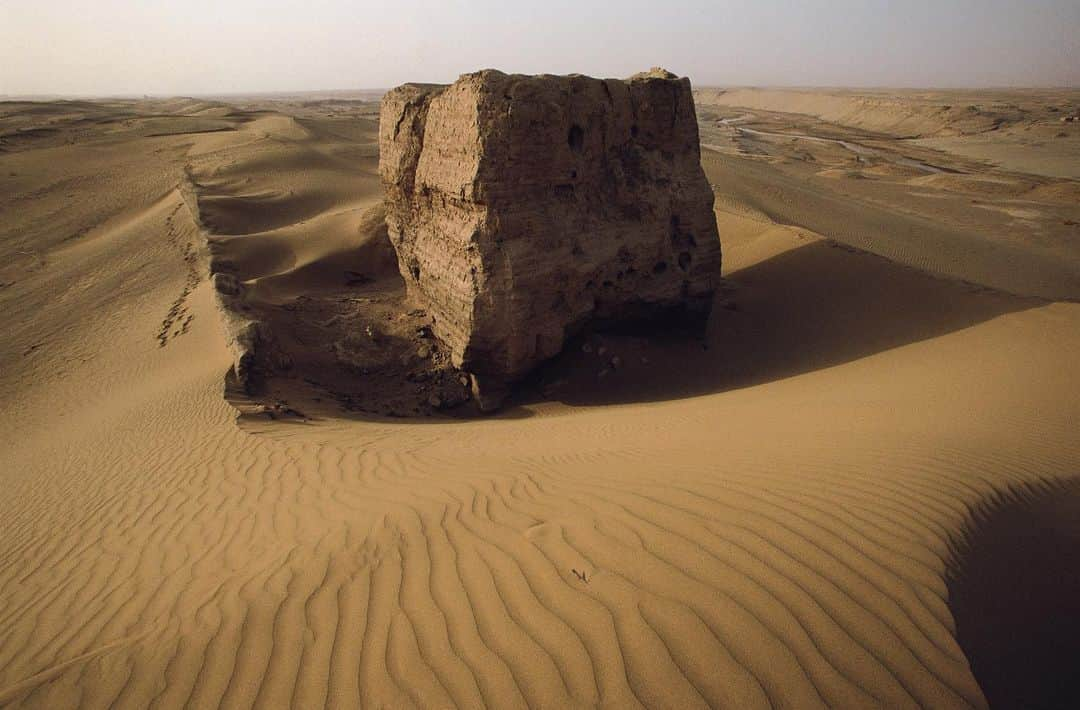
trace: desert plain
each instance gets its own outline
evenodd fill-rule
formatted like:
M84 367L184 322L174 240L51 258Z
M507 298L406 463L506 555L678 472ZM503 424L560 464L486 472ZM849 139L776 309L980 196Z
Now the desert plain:
M315 324L373 314L403 288L379 215L378 93L241 96L189 99L6 101L0 113L0 706L45 708L432 707L1004 707L1061 703L1075 688L1080 560L1080 124L1080 92L1068 90L930 91L696 88L703 170L713 190L726 279L704 334L693 339L617 332L588 334L552 362L500 412L483 418L367 411L300 378L279 385L270 402L251 402L224 381L231 362L208 273L212 256L231 260L263 308ZM315 329L306 347L333 354Z

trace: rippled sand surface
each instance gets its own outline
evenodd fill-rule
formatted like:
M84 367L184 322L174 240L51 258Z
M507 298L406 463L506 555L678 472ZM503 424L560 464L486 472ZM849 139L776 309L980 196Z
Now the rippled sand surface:
M262 288L287 298L313 274L330 279L338 236L354 234L379 195L374 114L365 104L243 106L179 101L0 104L0 491L0 707L73 707L986 707L989 694L964 631L980 601L955 590L963 579L1001 585L1003 573L982 562L1002 535L987 511L1051 487L1067 521L1080 465L1080 317L1075 278L1080 261L1064 221L1077 218L1066 178L1008 176L1030 187L1022 197L973 194L956 179L1001 180L997 172L897 176L880 163L866 180L820 173L850 159L841 146L815 142L812 162L738 136L702 156L714 187L732 306L717 309L702 347L613 338L608 345L636 365L597 380L595 354L577 353L565 363L567 386L479 421L375 421L325 415L305 421L239 420L222 392L229 361L206 274L206 239L225 241L261 267Z

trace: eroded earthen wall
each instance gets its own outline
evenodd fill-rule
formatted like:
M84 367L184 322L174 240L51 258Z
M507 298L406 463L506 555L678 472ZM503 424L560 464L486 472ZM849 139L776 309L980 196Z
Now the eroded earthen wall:
M700 165L698 130L689 80L656 70L624 80L603 80L580 76L519 76L488 70L466 75L450 86L404 85L388 93L382 102L380 130L380 168L386 192L388 228L410 293L435 317L435 333L451 350L455 365L483 377L509 382L560 351L566 338L593 319L615 320L652 316L672 310L707 313L720 275L720 247L713 210L713 196Z

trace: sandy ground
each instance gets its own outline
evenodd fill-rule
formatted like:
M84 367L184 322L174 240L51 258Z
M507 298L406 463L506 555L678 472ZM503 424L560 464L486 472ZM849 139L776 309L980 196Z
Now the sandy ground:
M698 92L698 104L732 106L816 117L832 124L902 140L912 145L940 149L1009 170L1060 177L1080 178L1080 122L1067 119L1080 117L1080 91L1073 89L931 91L921 90L860 90L704 89Z
M1080 234L1077 183L1055 169L996 167L791 105L739 108L702 100L703 162L714 186L729 286L702 340L649 341L630 335L598 336L552 365L533 392L498 416L475 421L359 419L343 413L282 420L238 416L222 392L229 358L206 273L210 242L243 262L268 302L290 303L319 283L339 295L359 266L340 255L369 254L372 274L387 274L363 216L380 199L372 105L332 98L234 105L197 101L0 104L0 705L23 707L880 707L981 707L1020 692L983 680L1012 662L997 651L1045 622L1029 599L1064 604L1059 619L1073 612L1069 596L1015 597L1004 616L989 593L1015 585L1018 568L1040 589L1072 590L1067 568L1052 587L1038 582L1046 567L997 564L1058 546L1075 559L1080 455ZM857 141L876 152L860 155L838 144L748 133L746 129ZM1048 641L1026 646L1027 657L1061 661L1067 650ZM993 633L998 616L1016 622Z

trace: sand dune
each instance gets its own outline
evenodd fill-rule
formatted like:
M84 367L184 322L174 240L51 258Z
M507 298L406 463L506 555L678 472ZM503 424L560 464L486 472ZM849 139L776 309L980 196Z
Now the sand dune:
M947 91L882 89L878 90L704 89L697 92L699 105L729 106L784 113L811 115L833 124L910 140L912 144L944 151L991 164L1005 169L1064 178L1080 179L1080 127L1075 123L1062 123L1062 118L1075 114L1080 105L1080 97L1075 89L987 90Z
M1032 173L994 167L954 152L930 151L923 146L848 122L833 123L815 117L833 115L825 107L840 101L852 111L864 104L848 94L734 91L711 97L708 90L701 92L703 159L720 199L775 222L802 227L843 243L925 271L1023 296L1075 300L1080 296L1080 253L1077 249L1077 180L1055 176L1051 170ZM902 110L940 113L940 105L876 97L861 115L886 117ZM1023 119L1034 132L1047 129L1046 116ZM747 105L727 108L724 101L745 101ZM1032 150L1028 159L1037 163L1044 154ZM1045 108L1048 97L1034 103ZM1071 138L1055 145L1072 146ZM946 122L956 130L964 123Z
M229 360L207 274L209 258L234 260L266 301L280 303L358 267L382 273L366 210L379 200L369 109L332 102L289 114L200 104L4 106L6 125L55 110L55 129L0 151L0 413L0 707L61 707L984 707L994 699L964 633L975 600L957 608L957 579L988 579L977 552L1001 538L986 511L1002 496L1077 476L1080 305L1050 298L1076 298L1076 260L1062 236L1071 205L1044 199L1035 220L980 208L938 184L877 183L843 201L774 153L705 152L731 286L703 341L645 341L631 334L598 336L607 353L620 353L628 367L608 372L596 346L554 362L527 397L499 416L481 420L359 421L344 415L285 421L237 416L221 392ZM132 123L86 129L80 118L110 116ZM1035 188L1066 189L1033 176Z

